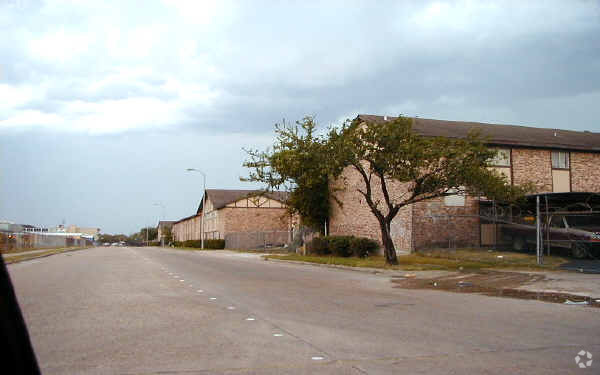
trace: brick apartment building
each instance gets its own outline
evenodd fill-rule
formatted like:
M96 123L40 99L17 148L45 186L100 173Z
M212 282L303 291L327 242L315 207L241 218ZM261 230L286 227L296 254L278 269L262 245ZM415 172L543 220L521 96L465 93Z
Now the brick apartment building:
M237 190L207 189L205 193L206 201L204 226L205 230L205 239L226 239L227 235L233 233L248 232L289 231L293 223L285 205L288 193L282 192L270 192L262 194L255 190ZM173 223L172 230L175 241L196 240L201 239L202 216L202 199L196 213Z
M465 138L470 130L477 129L488 139L489 146L498 150L497 156L492 162L492 168L505 175L510 183L516 185L531 182L536 186L537 193L560 192L600 192L600 133L584 132L505 125L413 118L413 131L423 136ZM448 196L418 203L404 207L392 222L391 233L397 250L406 251L431 247L466 246L489 246L490 234L480 218L480 207L485 204L484 198L469 196ZM329 226L331 235L353 235L369 237L381 242L379 225L357 188L365 186L361 177L351 167L342 172L347 181L343 184L341 178L333 184L342 189L337 195L343 206L333 203ZM368 115L358 115L359 120L371 122L392 121L392 117ZM407 188L401 184L392 184L391 195L401 194ZM375 192L382 195L381 189L374 188Z

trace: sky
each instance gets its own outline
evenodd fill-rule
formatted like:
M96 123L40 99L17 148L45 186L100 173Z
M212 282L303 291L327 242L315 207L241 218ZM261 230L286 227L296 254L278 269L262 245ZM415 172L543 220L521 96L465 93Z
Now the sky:
M104 233L132 233L161 219L175 220L194 214L202 195L202 174L185 172L186 167L205 171L207 188L258 188L239 179L248 172L241 166L246 157L243 148L264 149L273 143L273 125L283 120L294 121L311 114L324 129L360 113L496 123L600 132L600 1L223 1L146 0L142 1L0 0L0 220L51 227L63 223L101 228Z

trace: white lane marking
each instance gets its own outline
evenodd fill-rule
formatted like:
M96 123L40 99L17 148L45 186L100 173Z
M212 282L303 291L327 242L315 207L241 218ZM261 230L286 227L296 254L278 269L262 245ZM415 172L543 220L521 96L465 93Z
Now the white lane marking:
M210 297L210 300L215 300L218 298L214 297Z
M182 282L186 281L183 279L178 280L181 282Z
M284 335L280 333L274 333L273 336L276 337L281 337Z
M250 321L254 321L255 319L256 318L249 317L244 320Z
M227 309L230 310L235 310L235 307L233 306L228 306Z
M325 358L321 356L314 356L310 358L313 360L322 360Z
M198 293L203 293L203 290L197 290Z

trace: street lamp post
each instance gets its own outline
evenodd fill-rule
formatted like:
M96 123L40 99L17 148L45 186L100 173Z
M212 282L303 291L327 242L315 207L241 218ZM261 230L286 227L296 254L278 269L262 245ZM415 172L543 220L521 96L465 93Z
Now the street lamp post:
M165 217L165 205L159 202L158 203L154 203L153 206L160 206L162 209L161 214L162 212L162 218L164 221ZM161 246L164 246L164 241L161 235L161 238L158 238L158 229L160 228L160 224L161 218L159 214L159 216L157 228L157 239L161 242Z
M205 233L204 228L205 210L205 206L206 184L206 174L203 172L197 169L193 168L187 168L186 171L191 172L197 172L202 174L203 178L203 188L202 207L201 228L201 249L204 249L204 239Z

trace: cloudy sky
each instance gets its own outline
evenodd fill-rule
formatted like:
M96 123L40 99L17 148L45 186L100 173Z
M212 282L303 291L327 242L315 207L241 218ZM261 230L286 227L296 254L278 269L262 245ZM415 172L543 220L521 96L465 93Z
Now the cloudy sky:
M314 115L324 128L360 113L396 115L401 114L430 118L528 125L540 127L600 131L600 1L361 1L237 1L72 1L0 0L0 220L48 226L65 223L100 227L106 233L131 233L146 225L155 224L165 205L167 219L177 219L194 213L201 195L202 175L184 172L189 166L206 171L208 188L253 188L239 180L245 155L241 147L266 148L273 140L273 123Z

